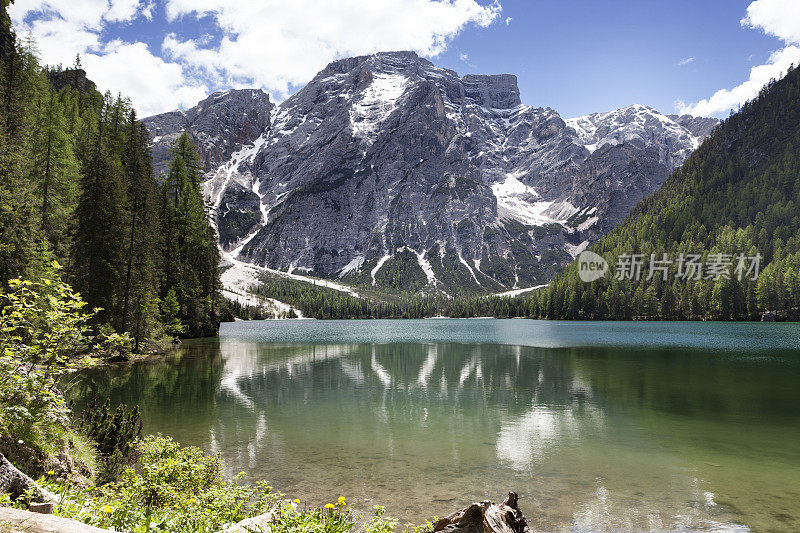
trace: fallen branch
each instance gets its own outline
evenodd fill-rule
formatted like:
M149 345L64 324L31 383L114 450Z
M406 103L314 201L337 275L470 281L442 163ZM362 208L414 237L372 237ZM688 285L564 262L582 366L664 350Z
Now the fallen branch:
M509 492L508 498L498 505L488 501L477 502L438 521L434 527L434 532L455 533L529 533L527 520L518 507L518 497L516 493Z

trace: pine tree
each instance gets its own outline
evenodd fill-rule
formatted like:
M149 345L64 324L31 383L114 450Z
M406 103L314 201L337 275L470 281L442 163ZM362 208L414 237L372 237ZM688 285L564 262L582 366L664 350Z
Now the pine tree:
M149 139L147 131L141 123L137 121L135 112L131 110L126 127L127 139L123 162L127 185L127 195L129 200L128 235L124 284L121 309L121 330L132 332L136 343L135 347L138 352L142 338L149 338L157 323L158 305L157 299L159 278L156 251L160 243L160 222L156 208L157 186L153 176L152 161L147 144Z
M26 125L32 109L37 87L40 83L37 60L30 45L26 50L17 45L11 27L3 27L4 32L15 45L4 51L0 71L0 280L3 284L9 279L20 275L31 258L37 234L34 216L34 197L25 172L27 163L24 149L27 136ZM6 24L8 19L4 3L2 13L2 24Z
M206 212L200 187L202 167L199 155L188 135L184 133L176 142L172 150L172 158L162 192L165 243L164 270L166 283L163 291L174 290L180 306L181 317L186 326L188 335L201 336L215 334L218 327L217 308L219 285L217 237Z
M29 182L34 185L39 203L39 223L42 234L49 242L57 259L62 260L66 257L69 247L68 239L79 186L79 164L73 149L73 143L68 131L60 99L49 89L45 95L41 111L36 118L28 146L28 160L30 164L28 168Z
M111 100L107 97L104 111L96 126L93 145L82 168L82 192L77 209L77 223L74 252L74 281L77 289L91 306L103 308L103 312L97 315L101 320L112 321L116 315L115 305L122 283L124 268L125 223L127 198L122 179L123 170L118 155L108 147L111 135L107 120L113 111Z

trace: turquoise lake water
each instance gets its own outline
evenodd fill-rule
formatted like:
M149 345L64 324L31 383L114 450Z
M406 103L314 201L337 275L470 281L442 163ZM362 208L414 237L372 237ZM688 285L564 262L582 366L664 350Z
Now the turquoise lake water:
M507 491L515 490L534 531L800 531L800 324L572 322L436 319L399 321L265 321L224 324L219 338L187 341L164 361L88 373L76 390L84 399L99 395L142 407L146 433L163 432L182 442L222 452L230 475L244 469L252 480L267 479L280 491L317 506L345 495L354 507L367 512L375 504L386 505L388 514L413 522L447 514L478 499L501 500Z

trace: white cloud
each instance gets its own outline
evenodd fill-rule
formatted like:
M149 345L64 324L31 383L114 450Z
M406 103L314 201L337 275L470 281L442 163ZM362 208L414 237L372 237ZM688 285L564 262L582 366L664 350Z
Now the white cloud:
M155 8L155 0L147 0L147 3L142 6L141 11L141 15L147 19L148 21L152 21L153 15L153 11Z
M141 42L108 41L112 25L154 16L154 0L23 0L11 5L9 12L20 35L30 30L37 39L43 63L71 65L77 52L81 54L88 74L100 87L129 96L142 114L150 114L193 104L215 88L262 86L280 98L286 96L290 89L306 82L331 60L388 50L414 50L429 57L443 53L456 35L469 25L485 27L500 19L502 8L498 0L263 0L256 1L208 0L163 0L168 22L175 23L180 17L195 17L215 22L222 36L211 45L212 38L187 39L169 32L161 43L160 58Z
M756 96L762 87L772 79L781 78L791 66L800 64L800 0L756 0L748 6L746 15L741 21L742 26L761 30L765 33L781 39L785 47L772 53L765 64L752 67L748 80L730 89L720 89L707 99L688 105L680 101L676 102L676 107L680 112L698 116L719 115L737 107Z
M466 62L469 60L469 56L467 53L463 53L463 52L459 54L459 58L462 62Z
M55 18L76 26L81 26L87 29L99 30L104 22L127 22L135 18L142 10L147 8L142 0L24 0L9 6L9 12L17 28L21 27L23 19L27 14L39 12L44 14L45 18Z
M511 17L507 17L505 20L506 27L507 26L509 26L513 20L513 18Z
M772 54L766 64L752 67L749 79L737 86L730 89L720 89L710 97L690 105L679 102L675 105L681 114L688 114L696 116L707 116L720 114L732 109L736 109L740 105L756 96L762 87L772 79L777 79L783 76L792 64L800 64L800 46L790 45Z
M91 50L98 50L101 46L99 35L96 31L87 29L83 26L75 24L56 18L36 19L26 30L31 32L35 37L40 53L42 62L51 65L56 65L60 64L71 65L77 53L83 54Z
M760 29L766 33L789 43L800 44L800 4L795 0L757 0L748 5L746 17L740 22L744 26Z
M104 18L110 22L122 22L131 20L133 18L139 13L143 6L141 5L140 0L110 0L110 5L108 10L104 16Z
M143 116L193 104L207 95L209 89L202 83L196 82L185 76L183 67L153 55L143 42L127 43L117 40L103 43L102 32L108 23L127 23L140 16L150 19L154 5L152 0L71 0L67 2L59 0L31 0L11 5L9 12L19 34L23 34L29 31L35 36L43 64L71 66L76 54L81 53L83 65L91 79L96 82L99 88L130 97L138 112ZM29 23L24 22L29 13L33 15Z
M99 29L104 15L109 9L109 4L107 0L71 0L67 2L56 0L29 0L24 2L18 2L9 6L9 12L18 31L21 27L23 18L29 13L41 12L47 17L61 18L64 22L74 25L83 26L89 29Z
M104 48L102 54L87 54L83 56L84 67L100 88L130 97L140 116L147 116L179 107L193 106L207 95L210 90L204 84L188 82L185 78L182 67L175 63L170 63L152 54L144 43L126 43L116 40L108 43Z
M265 0L257 2L232 2L228 0L167 0L166 9L169 20L190 16L212 16L222 30L223 37L218 46L209 47L195 40L182 40L174 35L167 36L163 43L165 53L202 72L211 79L228 86L259 85L283 97L292 87L306 82L330 61L344 57L393 50L413 50L431 58L445 51L451 39L470 24L484 28L497 20L502 9L498 1L483 6L474 0L295 0Z
M679 61L677 64L677 66L683 66L688 64L694 62L695 58L693 57L689 57Z

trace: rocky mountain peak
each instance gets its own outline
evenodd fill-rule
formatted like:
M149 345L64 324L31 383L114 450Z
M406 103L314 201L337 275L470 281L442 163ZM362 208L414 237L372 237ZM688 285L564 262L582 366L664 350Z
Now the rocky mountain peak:
M273 107L267 93L260 89L223 90L216 92L186 111L172 111L144 119L144 123L152 135L151 150L153 154L154 168L157 175L165 172L169 158L169 149L182 132L187 132L200 149L205 169L209 171L218 167L242 147L253 143L270 125L270 113Z
M475 75L469 74L461 78L465 88L465 96L472 99L480 105L487 108L506 109L511 109L521 105L520 94L517 83L517 77L511 74L489 75Z
M702 140L714 120L667 116L642 104L565 120L555 110L522 105L515 75L463 75L441 68L412 52L385 52L333 61L271 114L268 97L259 91L238 95L215 93L191 110L166 114L146 120L158 143L166 131L188 130L199 140L209 167L205 189L216 210L222 246L231 259L286 272L307 272L354 283L417 291L484 292L521 289L544 283L576 254L616 225L642 197L653 192Z
M395 52L382 52L371 55L338 60L331 63L310 82L310 86L324 82L334 76L346 76L360 88L364 88L373 80L377 78L390 78L396 80L428 81L437 85L449 100L461 104L466 99L477 105L488 108L511 109L521 104L516 75L510 74L488 75L468 74L461 77L453 70L437 67L428 60L411 51L397 51Z

